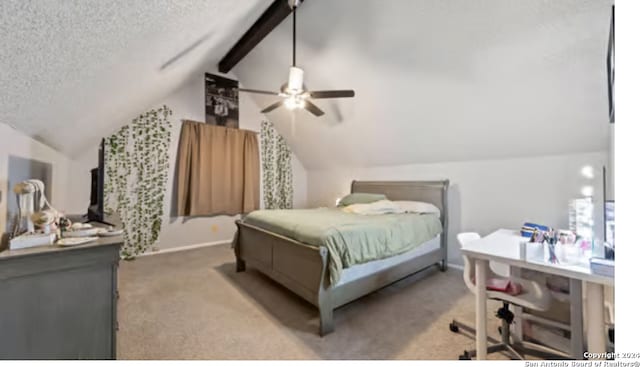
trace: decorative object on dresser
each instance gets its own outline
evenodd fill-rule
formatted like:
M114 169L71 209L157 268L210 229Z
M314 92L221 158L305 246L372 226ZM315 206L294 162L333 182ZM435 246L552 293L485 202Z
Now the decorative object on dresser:
M2 299L0 303L0 359L116 359L117 303L117 270L122 239L118 237L97 240L85 245L68 247L48 246L0 252L0 292Z
M5 191L6 219L6 226L5 224L7 239L12 238L30 230L27 226L27 220L31 221L30 215L24 212L20 213L21 200L27 199L28 196L32 196L32 204L29 208L31 212L36 211L41 211L40 204L43 204L38 196L45 195L49 202L54 202L53 187L54 167L52 163L13 155L9 155L8 160L7 181L5 181L5 188L10 191ZM35 182L41 182L45 187L41 186ZM29 195L24 189L32 191ZM40 193L35 191L41 188ZM19 192L15 192L17 187Z
M45 186L42 181L34 179L29 179L16 184L13 189L16 196L16 201L18 204L18 210L17 217L11 234L11 238L9 248L15 249L54 244L56 237L56 233L58 222L60 218L59 212L51 206L45 195Z
M35 232L35 219L40 222L44 226L49 226L56 218L57 212L48 201L45 194L45 186L41 180L30 179L16 184L13 189L18 203L18 219L17 224L13 234L15 236L25 233L31 233ZM44 216L48 219L43 220ZM39 215L34 217L35 213ZM26 228L21 228L23 226Z
M26 233L10 240L9 244L9 248L13 250L40 246L51 245L56 241L56 235L53 233L44 234L46 233Z

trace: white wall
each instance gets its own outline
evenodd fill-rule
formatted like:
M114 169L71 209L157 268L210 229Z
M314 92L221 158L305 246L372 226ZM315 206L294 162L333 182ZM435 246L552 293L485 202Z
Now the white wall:
M475 231L485 235L499 228L519 228L526 220L565 229L568 225L568 204L570 199L582 196L579 191L583 185L593 184L597 199L601 194L601 176L597 176L602 166L608 163L608 151L590 153L541 157L425 164L386 166L344 169L308 170L308 200L310 206L335 206L335 199L349 193L351 180L409 180L450 179L449 204L450 208L449 243L449 260L454 263L462 264L454 234L465 231ZM592 165L597 175L592 181L581 177L580 171L584 165Z
M49 147L33 139L3 123L0 123L0 235L5 232L7 220L6 216L7 212L7 199L8 195L14 195L12 189L8 185L8 162L9 156L14 156L37 160L43 162L52 164L52 176L51 198L48 198L53 206L57 209L64 212L68 209L67 200L67 186L69 182L68 172L70 160L65 156Z
M283 107L268 114L288 139L292 137L288 127L293 115L296 120L295 138L289 140L307 169L331 169L338 165L346 168L496 159L567 154L606 150L608 145L608 105L605 61L613 0L516 1L508 0L475 1L465 0L430 1L420 0L402 0L400 5L388 0L323 0L304 2L298 12L297 65L304 69L305 84L310 90L354 89L356 98L314 100L326 114L318 118L303 110L292 113ZM247 87L276 91L286 79L291 59L291 20L289 16L233 69ZM270 103L270 96L255 94L253 98L263 107Z
M234 222L239 216L224 216L187 218L172 216L172 208L176 157L179 141L181 126L181 120L186 119L201 121L205 121L204 99L204 75L199 75L187 82L177 90L161 101L147 108L141 108L140 112L165 104L174 111L171 119L173 126L170 147L170 164L166 200L165 198L163 225L156 249L164 249L210 242L231 241L236 229ZM73 171L77 173L74 182L70 189L73 194L73 207L76 212L85 212L88 204L90 185L89 170L97 165L97 153L98 141L94 148L77 157L72 163ZM245 129L259 131L261 121L265 118L252 100L241 94L240 99L240 128ZM296 156L292 159L294 183L294 207L305 207L307 194L307 178L305 169Z

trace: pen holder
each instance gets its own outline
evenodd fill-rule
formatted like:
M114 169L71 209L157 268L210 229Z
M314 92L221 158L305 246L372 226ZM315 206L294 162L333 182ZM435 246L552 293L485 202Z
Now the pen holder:
M527 255L527 251L528 241L524 240L519 242L519 258L526 261Z
M526 260L550 263L553 263L551 258L555 258L557 264L565 264L570 265L579 263L585 257L580 247L574 244L560 244L550 245L545 242L543 243L526 243L523 250L523 244L520 245L520 257ZM555 257L551 256L551 250L555 255Z
M548 249L546 249L546 244L540 243L526 243L526 251L525 260L544 261L548 258Z
M560 254L562 251L561 246L563 245L559 244L554 244L544 243L544 247L545 251L544 253L545 257L544 258L547 263L555 264L559 264L561 263L561 259Z
M563 244L559 245L556 245L556 254L560 263L570 265L579 263L582 257L582 251L579 246L572 244Z

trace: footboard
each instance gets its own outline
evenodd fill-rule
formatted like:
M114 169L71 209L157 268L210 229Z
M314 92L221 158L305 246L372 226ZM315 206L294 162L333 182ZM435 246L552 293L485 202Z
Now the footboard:
M293 291L306 300L315 305L319 306L319 290L323 284L327 269L328 255L327 249L323 247L313 247L237 220L238 234L235 246L235 252L238 263L241 268L244 262L248 262L253 266Z
M247 263L317 307L320 314L320 336L334 331L333 314L334 309L405 277L435 264L442 264L445 254L441 248L401 263L335 287L330 286L328 271L328 250L324 247L313 247L252 225L237 221L238 232L234 245L238 271L244 271Z
M320 312L320 334L324 335L334 330L333 326L331 294L329 290L328 269L328 250L324 247L313 247L277 234L242 222L239 219L236 223L238 230L234 245L238 271L244 271L247 262L254 267L317 307Z

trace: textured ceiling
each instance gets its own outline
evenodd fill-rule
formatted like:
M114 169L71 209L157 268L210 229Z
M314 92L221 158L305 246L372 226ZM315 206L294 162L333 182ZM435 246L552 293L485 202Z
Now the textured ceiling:
M312 89L355 88L355 99L316 102L328 113L317 119L302 111L277 110L269 115L307 168L401 164L581 152L607 149L608 139L605 59L611 0L319 0L307 0L299 10L298 61L306 72L306 84ZM2 0L0 7L0 86L0 120L70 155L81 152L146 107L162 99L195 74L215 70L217 62L271 2L264 0L142 0L28 1ZM291 18L287 19L233 70L245 87L275 89L285 80L290 58ZM263 107L273 100L267 96L252 96Z
M310 89L353 88L357 92L354 99L316 102L328 114L318 119L303 111L276 110L268 115L286 137L308 170L335 166L367 166L515 157L605 150L608 145L607 91L605 62L611 1L596 0L371 0L308 0L298 11L298 64L305 69L306 84ZM245 87L274 90L285 81L291 55L291 18L276 29L233 70ZM267 106L274 98L253 95L259 106Z
M216 69L217 62L268 6L270 1L260 0L116 0L48 1L0 0L0 87L0 120L68 154L78 153L145 108L168 94L195 73Z

